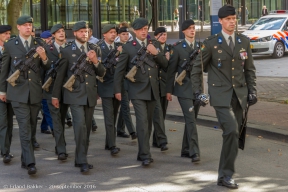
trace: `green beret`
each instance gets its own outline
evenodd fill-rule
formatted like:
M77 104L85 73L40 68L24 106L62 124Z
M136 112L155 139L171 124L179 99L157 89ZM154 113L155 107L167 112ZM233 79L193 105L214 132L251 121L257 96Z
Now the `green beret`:
M136 19L135 19L133 23L132 22L132 27L135 31L136 30L143 28L143 27L148 25L148 20L144 18L140 17Z
M117 28L115 24L108 24L104 26L102 30L102 34L104 34L108 32L112 29L118 30L117 29Z
M57 24L55 25L51 28L50 33L53 34L57 31L62 28L64 29L64 26L61 24Z
M10 30L12 29L10 25L1 25L0 28L0 33L4 33L8 31L12 31Z
M231 15L236 15L236 12L234 7L230 5L224 5L224 6L220 8L218 12L218 16L219 18L223 18L227 17Z
M82 29L88 28L88 26L86 22L84 21L79 21L75 23L72 29L74 32L79 30Z
M156 36L160 33L164 33L168 31L167 30L165 27L160 27L156 28L156 29L154 33L154 36Z
M33 23L33 18L30 16L24 15L22 16L17 19L17 23L18 25L22 25L26 23Z
M187 19L189 20L185 20L182 24L182 31L186 30L187 29L192 25L195 25L195 22L191 19Z

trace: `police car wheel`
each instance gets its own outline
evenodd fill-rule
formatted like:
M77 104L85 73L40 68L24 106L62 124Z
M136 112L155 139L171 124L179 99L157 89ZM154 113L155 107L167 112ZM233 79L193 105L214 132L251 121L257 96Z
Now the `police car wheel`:
M285 49L284 46L282 42L277 42L275 45L273 54L272 55L273 58L279 58L283 57Z

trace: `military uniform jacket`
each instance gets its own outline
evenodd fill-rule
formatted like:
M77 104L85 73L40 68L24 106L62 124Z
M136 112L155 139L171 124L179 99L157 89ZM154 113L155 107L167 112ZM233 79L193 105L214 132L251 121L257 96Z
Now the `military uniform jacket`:
M180 74L184 69L181 68L181 66L185 61L189 59L189 57L193 50L195 49L199 49L200 48L200 44L199 43L195 41L194 45L194 49L189 46L185 40L183 40L178 42L172 47L171 54L168 67L167 78L167 83L166 92L174 95L178 97L193 99L195 99L193 92L193 89L191 79L191 73L186 73L186 75L182 82L184 83L180 86L176 81L174 84L176 73Z
M128 91L129 99L150 100L155 100L159 98L159 89L158 66L152 68L148 65L144 64L144 66L146 73L142 73L140 67L137 71L135 76L136 82L128 81ZM114 76L114 93L121 93L121 82L126 72L130 70L133 66L131 61L141 47L141 46L135 38L133 41L128 42L123 46L123 50L118 59L118 64L117 64ZM157 63L162 67L165 68L167 67L167 60L163 54L159 54L155 56L148 54L148 58L155 61Z
M7 92L7 99L11 101L26 103L30 100L30 103L33 104L41 102L42 98L42 84L41 77L40 68L43 67L43 69L50 69L50 64L49 59L45 66L39 57L38 57L33 60L39 70L36 74L33 70L28 70L28 77L26 80L24 77L24 73L21 72L20 76L16 81L16 85L13 87L5 80L17 70L15 67L14 63L21 59L25 59L26 50L19 36L18 36L5 43L5 49L3 54L2 67L2 71L0 77L0 92ZM39 45L32 36L31 43L29 47L31 48L40 46Z
M55 62L57 62L57 61L61 55L58 51L56 47L55 46L54 42L53 43L50 47L46 48L46 52L47 56L48 57L51 64L51 68L54 67ZM49 88L49 90L47 93L44 89L43 92L43 98L48 100L48 99L50 100L52 95L52 91L54 86L54 80L53 80ZM45 71L45 76L43 84L46 82L49 77L48 75L47 77L47 73L48 71L49 70Z
M243 109L246 109L248 90L251 92L256 93L256 79L255 72L256 70L254 64L250 47L250 42L247 37L239 33L235 33L235 45L233 53L232 52L222 34L223 33L219 33L214 36L209 37L205 40L201 50L202 53L203 67L208 73L208 89L210 96L210 100L211 106L230 106L232 95L234 90ZM192 71L192 81L194 85L194 91L201 91L201 52L197 58Z
M113 75L110 71L110 69L106 69L106 72L104 78L103 77L104 82L97 81L98 83L98 93L100 97L114 97L114 92L113 88L114 82L114 73ZM102 56L102 61L107 57L110 51L105 42L104 42L100 45ZM119 45L118 43L114 43L114 49L117 49ZM113 65L113 71L115 74L115 69Z
M159 80L160 92L160 96L162 97L166 97L166 89L167 77L167 73L168 67L165 68L159 67ZM161 45L159 42L159 47L156 48L159 48L160 53L164 55L164 56L166 59L165 54L168 52L170 52L171 46L165 43L164 49L162 49ZM166 58L167 62L168 64L168 61Z
M1 58L3 55L1 51L0 52L0 59L1 57L0 62L0 70L2 67L2 58ZM5 102L10 103L10 101L6 100L8 101L4 102L1 100L0 99L0 103L7 103ZM0 72L1 74L1 69ZM6 81L6 83L7 83L7 82Z
M87 100L90 107L95 106L97 101L97 94L96 75L102 77L105 72L105 68L100 62L97 68L91 63L93 66L93 74L91 75L83 71L84 81L82 84L77 77L73 86L73 91L71 92L64 88L64 97L63 95L64 103L66 104L87 105ZM72 43L61 50L62 57L60 61L60 66L55 80L54 87L52 93L52 98L61 98L61 91L63 86L73 73L71 70L70 70L74 63L76 63L78 58L82 53L75 43L74 40ZM101 52L99 46L87 42L88 47L87 50L90 50L92 46L96 53L99 60L101 56Z

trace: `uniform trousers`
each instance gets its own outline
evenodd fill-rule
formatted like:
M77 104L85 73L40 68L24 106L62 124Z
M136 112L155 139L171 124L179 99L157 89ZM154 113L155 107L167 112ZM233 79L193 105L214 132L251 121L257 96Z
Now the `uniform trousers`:
M1 155L9 154L10 152L10 148L12 140L13 121L13 116L14 114L11 103L8 103L0 101L0 143Z

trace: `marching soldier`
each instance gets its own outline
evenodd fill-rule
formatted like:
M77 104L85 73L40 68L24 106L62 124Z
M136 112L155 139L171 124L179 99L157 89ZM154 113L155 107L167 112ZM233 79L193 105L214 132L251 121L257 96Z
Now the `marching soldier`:
M122 85L122 91L121 106L118 119L117 126L117 136L120 137L129 138L129 136L125 131L125 124L131 136L132 141L133 140L137 138L134 125L133 124L130 112L130 107L129 103L130 99L128 97L128 80L124 78ZM118 31L119 43L121 46L117 47L119 51L122 52L122 45L126 43L128 40L130 36L129 35L129 31L127 27L121 27Z
M106 132L105 149L110 151L111 155L115 155L119 153L120 149L116 147L116 132L115 125L120 104L120 103L114 96L113 90L114 80L114 74L115 70L114 66L110 66L112 67L107 69L108 63L104 63L104 66L106 66L106 73L104 77L102 82L98 79L98 93L101 98L102 102L102 106L104 115L104 119ZM99 45L101 48L102 58L102 62L107 58L108 54L112 51L116 49L117 51L118 45L114 41L117 34L116 30L116 26L112 24L107 24L102 31L104 39L103 43Z
M128 93L135 109L136 121L136 127L138 139L138 150L137 160L142 161L142 165L147 166L154 161L151 157L149 141L150 135L151 135L153 114L157 99L159 98L158 67L156 61L161 67L166 68L168 63L166 58L156 49L154 45L147 40L148 28L148 20L144 18L138 18L133 22L132 26L137 37L131 41L126 43L123 47L122 53L120 54L114 77L114 88L115 96L120 102L121 98L122 80L123 79L127 69L131 69L126 77L130 79L128 86ZM142 50L141 55L145 57L139 60L137 52ZM131 73L135 73L135 76L131 75ZM134 59L136 55L138 59ZM132 58L134 62L131 62ZM148 54L146 51L147 47Z
M39 68L42 67L46 69L51 68L43 46L39 46L39 41L31 36L32 28L33 18L29 16L22 16L17 19L17 27L19 31L19 36L8 41L5 45L5 49L3 55L2 71L0 77L0 91L6 93L1 95L0 98L3 101L10 100L19 125L19 128L22 152L21 156L22 168L27 168L29 175L37 173L34 151L32 145L32 132L36 131L37 120L37 116L41 106L42 95L41 80L40 72ZM28 59L36 55L37 53L40 57L32 58L32 62ZM14 79L13 81L8 81L7 77ZM24 57L27 52L29 53L28 58ZM24 67L24 61L27 67L28 64L29 68ZM6 78L9 83L7 87Z
M162 151L168 150L167 143L167 137L165 133L165 124L164 122L166 114L166 110L168 105L168 102L166 98L166 76L167 68L168 67L164 68L159 67L159 78L160 96L158 100L157 101L156 106L154 111L153 120L154 129L153 136L153 146L161 148L161 152ZM157 40L158 38L157 49L161 52L159 53L165 55L167 61L167 63L170 57L170 49L168 45L166 44L167 36L167 31L165 27L159 27L155 30L154 35Z
M64 134L65 128L65 117L68 109L68 105L63 103L62 92L59 100L60 104L59 108L55 108L52 104L52 92L54 85L55 76L52 76L57 74L57 70L59 67L59 62L61 58L61 54L60 52L65 46L65 32L63 24L57 24L52 27L50 32L54 38L54 42L50 46L46 48L46 52L50 62L51 62L51 68L46 72L45 77L45 84L49 78L53 78L52 79L51 85L44 88L43 93L43 98L47 100L48 106L53 122L55 142L56 144L55 148L55 152L58 156L58 160L67 160L66 147L65 138ZM55 70L53 74L53 69Z
M74 24L73 29L75 40L70 44L60 51L62 56L52 92L52 103L54 107L59 108L59 100L61 97L62 88L64 80L68 80L64 86L67 89L64 89L63 103L70 105L70 109L72 114L72 118L76 144L75 157L75 167L80 167L80 171L84 173L89 171L94 166L87 163L87 155L89 143L89 137L91 130L91 124L95 106L97 103L97 96L96 75L102 77L105 72L105 68L99 61L101 57L101 53L98 46L87 42L88 38L88 28L85 21L80 21Z
M219 9L218 15L220 24L222 25L222 31L216 35L206 38L201 49L202 54L199 54L193 68L192 75L193 88L196 95L199 95L202 91L201 87L202 63L204 68L208 73L208 88L210 96L210 103L214 108L223 133L223 142L218 172L218 178L217 185L224 186L234 189L238 188L238 185L232 178L235 171L235 161L238 150L238 140L239 130L242 121L243 111L247 105L252 105L256 103L257 99L255 68L250 47L250 43L249 39L239 33L234 32L236 21L236 17L235 8L229 5L226 5Z
M190 20L185 20L182 24L182 31L185 35L185 39L178 42L174 45L171 51L171 57L169 63L167 75L167 80L166 95L168 101L172 101L172 94L177 96L179 102L183 112L185 120L185 129L183 137L182 148L181 153L181 157L185 157L192 158L192 162L196 162L200 161L200 154L198 142L198 137L195 116L195 110L189 113L189 109L193 104L193 92L190 72L187 71L186 75L182 82L184 84L180 85L176 82L174 84L175 75L178 71L178 76L184 70L182 66L184 62L189 61L189 57L194 50L198 50L201 46L195 40L195 24L193 20L189 19ZM186 63L189 64L190 62Z
M1 152L1 156L3 156L3 162L5 163L9 163L13 157L13 156L10 152L10 148L12 139L13 121L13 111L11 103L8 101L4 102L0 99L0 142L1 142L0 146ZM1 74L2 60L4 48L4 42L5 42L10 39L11 31L11 26L9 25L1 25L0 28L0 72Z

